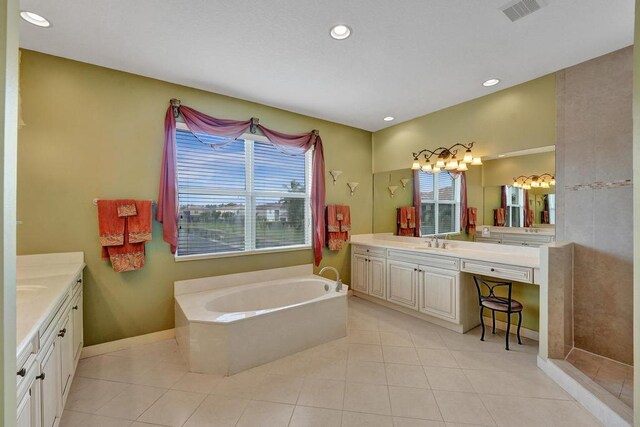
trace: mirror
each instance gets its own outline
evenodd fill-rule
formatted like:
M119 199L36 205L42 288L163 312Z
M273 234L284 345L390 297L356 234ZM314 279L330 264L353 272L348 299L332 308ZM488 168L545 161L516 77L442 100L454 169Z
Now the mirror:
M536 227L553 229L555 222L555 187L550 185L549 188L534 187L527 190L513 187L514 179L523 176L548 174L555 175L555 146L549 146L543 148L483 157L483 166L470 166L466 173L467 189L467 206L477 208L477 230L483 225L494 226L494 210L502 207L503 190L506 204L504 226L509 227L524 227L525 193L532 221L531 226ZM374 233L396 233L396 211L398 207L413 205L413 172L408 164L407 169L374 173ZM464 240L471 239L466 233L454 234L450 238ZM438 187L447 186L451 179L439 179L437 183ZM399 186L392 198L389 190L389 186ZM438 194L447 193L446 189L438 188ZM408 180L405 187L400 180ZM434 210L423 210L423 215Z

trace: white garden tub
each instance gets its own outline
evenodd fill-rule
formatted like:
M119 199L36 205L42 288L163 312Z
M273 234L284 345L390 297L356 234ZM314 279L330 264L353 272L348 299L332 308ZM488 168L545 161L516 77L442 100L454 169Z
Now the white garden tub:
M346 336L347 312L347 289L336 292L336 282L311 274L311 266L294 267L184 281L175 283L175 298L176 336L180 350L187 361L192 372L230 375L252 367L260 365L331 340ZM256 276L263 279L256 283Z

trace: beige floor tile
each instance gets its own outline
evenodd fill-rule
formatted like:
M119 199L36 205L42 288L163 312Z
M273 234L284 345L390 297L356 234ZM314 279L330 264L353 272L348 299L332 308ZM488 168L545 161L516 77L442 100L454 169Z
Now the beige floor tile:
M338 410L300 406L296 406L290 423L288 427L340 427L342 420L342 412Z
M348 338L344 338L335 340L312 348L303 352L309 356L322 358L329 359L347 359L348 355Z
M182 379L187 374L188 370L185 365L165 362L159 362L151 368L143 372L137 372L129 377L127 381L131 383L150 386L168 388L172 386Z
M332 359L313 357L309 359L306 369L305 374L306 377L340 380L345 380L347 369L347 359Z
M383 346L383 358L386 363L395 363L415 365L420 365L421 363L418 357L416 350L412 347L403 347L387 346Z
M575 401L527 398L507 396L481 395L482 400L500 427L517 425L523 427L545 426L564 427L587 427L600 425L590 414Z
M347 383L346 386L344 404L344 410L348 411L370 413L370 414L391 415L388 390L387 386L374 384L351 383Z
M347 365L347 371L346 380L349 382L380 384L386 385L387 382L384 363L378 362L373 362L350 360Z
M446 349L438 349L418 348L417 353L420 361L423 366L442 367L456 368L459 367L451 352Z
M498 353L476 352L462 351L451 351L451 353L460 367L466 369L490 370L497 371L520 371L525 370L534 371L538 371L536 360L536 355L505 351Z
M409 418L397 417L393 417L393 426L396 427L446 427L445 423L441 421L428 420Z
M382 350L381 346L377 345L361 344L349 344L349 353L348 360L368 361L379 362L383 362Z
M99 409L129 386L123 383L100 380L94 379L76 378L68 396L65 408L66 409L92 413ZM75 382L79 383L77 388Z
M305 354L295 354L275 361L268 364L270 368L268 372L271 374L280 375L300 376L304 376L308 370L311 357Z
M103 416L128 419L133 421L137 419L155 402L167 391L166 389L136 385L129 385L123 391L99 409L96 413Z
M378 325L378 321L374 318L359 317L353 316L349 316L348 325L349 328L352 329L364 330L377 331L379 330Z
M77 369L77 376L89 378L100 379L109 381L128 382L135 375L145 375L148 371L154 367L157 362L152 360L115 357L107 355L103 355L81 360Z
M467 423L473 423L481 425L495 425L494 421L477 394L473 393L449 392L451 391L434 390L433 393L443 418L446 422Z
M252 400L260 400L278 403L284 403L295 404L303 384L304 378L300 377L296 377L279 375L266 375L263 382L257 386L252 396Z
M386 346L407 347L414 347L414 344L409 333L410 332L402 331L394 332L380 331L381 344Z
M138 420L139 421L178 427L183 425L186 420L194 413L196 409L207 395L197 393L193 393L174 390L170 390L147 409Z
M389 386L389 392L392 414L394 416L424 419L441 421L442 417L439 410L431 390L414 388Z
M541 371L537 372L526 371L518 372L500 372L481 370L464 370L466 376L473 386L476 392L480 393L487 392L493 394L526 397L534 397L556 399L572 400L571 396L566 393L563 389Z
M134 422L128 427L167 427L162 425L158 424L155 424L139 422Z
M266 375L258 373L246 372L223 378L212 390L210 394L222 395L231 397L246 398L250 398L257 387L258 387L265 381Z
M238 427L286 427L289 423L295 406L286 404L258 401L251 401L246 408L236 425Z
M454 368L429 367L425 365L424 369L430 387L435 390L466 392L475 392L475 390L462 369Z
M411 337L415 347L421 348L442 349L446 348L444 341L439 334L435 332L426 331L424 332L416 333L412 333Z
M209 395L205 399L187 421L183 427L230 427L235 426L238 420L247 406L249 401L245 399L233 398L222 396Z
M410 387L419 388L430 388L422 366L399 364L395 364L385 363L387 382L389 385Z
M309 378L305 378L297 403L299 405L325 408L341 410L343 407L345 388L345 381L328 380Z
M372 414L344 411L342 415L342 427L393 427L393 421L390 416L376 415Z
M366 330L350 329L348 333L349 343L368 344L381 345L380 333L376 330Z
M58 427L126 427L130 426L131 421L122 419L113 418L78 412L68 410L64 410Z
M215 375L187 372L180 380L171 386L171 389L209 394L216 385L224 378L222 375Z

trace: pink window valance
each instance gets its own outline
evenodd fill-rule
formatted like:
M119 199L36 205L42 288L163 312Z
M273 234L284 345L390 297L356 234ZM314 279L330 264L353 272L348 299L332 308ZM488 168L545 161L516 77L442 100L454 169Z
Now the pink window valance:
M252 128L253 120L240 121L215 118L178 103L172 103L167 110L165 117L165 133L158 200L158 207L156 213L156 220L163 224L163 238L170 246L172 254L176 252L178 241L178 192L176 154L176 114L182 116L185 124L192 133L202 133L216 135L231 138L238 138ZM325 173L322 140L318 132L314 130L309 133L294 135L278 132L267 128L261 125L255 127L276 146L288 151L298 151L302 154L313 148L311 202L311 208L313 224L313 243L315 264L319 265L322 258L322 249L325 244L325 221L324 216L325 194Z

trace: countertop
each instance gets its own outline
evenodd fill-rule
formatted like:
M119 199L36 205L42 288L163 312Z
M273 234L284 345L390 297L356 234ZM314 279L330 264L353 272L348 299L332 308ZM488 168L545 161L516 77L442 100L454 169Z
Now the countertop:
M390 234L367 234L363 235L351 235L350 244L357 244L375 247L398 249L417 253L489 262L522 267L535 268L540 268L540 252L539 248L497 245L493 244L447 240L448 249L427 248L427 242L430 238L403 237Z
M19 256L17 264L16 302L17 348L17 354L21 354L25 347L37 333L42 324L53 310L65 296L74 283L77 275L81 273L85 266L83 253L72 253Z

